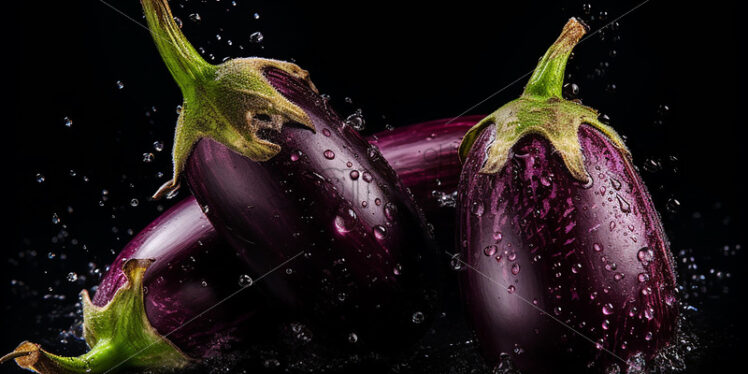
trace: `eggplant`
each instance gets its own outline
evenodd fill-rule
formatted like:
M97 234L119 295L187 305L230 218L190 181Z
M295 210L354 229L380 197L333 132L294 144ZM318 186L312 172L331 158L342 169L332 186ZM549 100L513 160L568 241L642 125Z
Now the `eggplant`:
M176 361L176 366L213 356L250 337L255 340L268 314L263 308L266 297L255 288L243 292L248 293L229 300L204 315L199 315L239 288L251 285L251 277L244 265L239 262L234 251L216 231L193 196L189 196L164 213L133 238L118 255L101 281L92 300L84 290L81 297L85 308L106 308L118 292L126 292L135 298L143 297L143 310L151 328L190 359ZM414 192L416 199L424 206L427 217L440 226L451 227L454 219L454 210L446 210L433 203L432 190L436 188L447 191L456 190L460 167L456 149L465 132L478 121L477 115L454 119L442 119L381 132L369 137L370 144L376 145L401 178L404 186ZM132 351L118 352L98 348L93 336L111 335L114 341L128 340L148 327L140 325L134 330L122 329L117 332L91 332L90 315L84 321L85 338L92 350L82 357L74 358L51 355L35 343L23 342L9 357L19 357L17 363L22 367L44 373L79 372L91 369L91 373L106 371L115 364L116 359L102 356L119 356L122 367L164 367L161 356L156 363L136 355L124 362L125 357L132 355ZM140 313L131 305L122 306L112 305L110 313L101 319L121 320ZM137 293L136 283L142 285L148 293ZM98 364L104 361L112 364Z
M235 252L220 238L197 204L191 199L185 199L159 217L129 242L119 254L102 280L92 300L86 290L81 292L84 322L83 335L91 350L79 357L62 357L43 351L37 343L23 342L3 360L14 357L18 366L41 373L102 373L119 368L182 368L199 358L210 357L245 335L251 336L249 322L258 312L258 304L253 301L264 298L256 288L220 303L239 288L241 275L246 273L246 266L237 260Z
M215 66L205 62L189 43L175 23L165 0L143 0L148 23L161 56L184 94L183 108L178 118L173 150L174 176L153 196L157 198L175 190L184 178L216 230L241 256L252 274L304 253L284 270L269 274L258 287L268 291L274 305L281 305L298 319L311 327L318 338L350 347L349 337L355 334L358 350L394 353L419 339L427 329L439 298L441 258L421 212L381 154L331 110L309 79L308 73L292 63L257 58L232 59Z
M458 151L464 163L458 189L459 256L464 265L460 277L460 287L469 316L487 361L503 370L520 370L524 373L565 371L642 372L659 353L674 345L679 315L673 258L657 211L624 143L614 130L600 121L595 110L561 97L564 71L571 50L587 30L583 24L572 17L557 40L543 56L520 97L485 118L467 133Z

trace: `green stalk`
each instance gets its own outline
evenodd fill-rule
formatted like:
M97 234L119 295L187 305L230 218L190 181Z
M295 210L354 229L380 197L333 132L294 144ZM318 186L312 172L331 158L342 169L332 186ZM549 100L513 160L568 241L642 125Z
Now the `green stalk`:
M174 79L184 94L194 89L199 83L215 75L216 67L204 60L186 38L175 21L168 4L167 0L142 0L142 4L148 25L158 50L163 60Z
M181 90L184 100L175 131L173 154L174 176L157 191L153 198L158 198L179 189L179 179L192 148L201 138L210 138L254 161L267 161L281 151L281 146L256 136L259 129L266 128L278 130L287 122L295 122L306 126L314 131L314 126L305 111L288 100L275 89L264 76L264 71L271 67L281 70L313 87L306 72L294 64L270 59L254 58L233 59L216 66L206 62L189 42L176 23L166 0L141 0L148 25L158 50L169 71Z
M609 137L614 144L626 154L629 154L622 140L614 130L598 120L598 112L579 103L563 99L562 92L565 71L568 59L574 47L586 32L585 26L575 18L571 18L564 27L559 37L549 48L540 60L520 97L506 104L482 120L467 132L462 141L459 151L460 159L464 161L470 153L474 143L483 130L494 125L496 133L493 143L488 146L486 159L479 173L492 174L500 172L508 159L511 148L523 137L532 134L539 135L547 139L561 156L568 170L573 177L583 183L589 182L589 176L584 166L584 158L578 138L579 127L583 124L587 124L599 130Z
M585 26L573 17L563 29L561 34L553 44L549 48L541 59L536 67L523 92L522 97L537 99L545 99L552 98L563 99L562 92L565 71L568 59L573 49L586 32Z
M151 326L146 314L144 304L143 276L153 260L129 259L123 266L123 271L127 279L127 284L117 290L112 299L103 307L93 306L86 290L81 293L84 318L84 337L91 348L88 352L76 357L67 357L55 355L43 350L37 343L23 342L11 353L3 357L0 362L12 359L21 367L41 374L105 373L124 368L183 368L193 361L169 341L163 337Z

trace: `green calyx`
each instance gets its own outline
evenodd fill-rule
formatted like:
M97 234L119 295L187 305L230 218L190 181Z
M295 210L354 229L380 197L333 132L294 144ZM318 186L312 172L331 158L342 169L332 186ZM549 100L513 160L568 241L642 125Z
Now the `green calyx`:
M304 125L314 131L314 126L305 111L287 99L272 86L263 74L267 68L275 68L307 83L314 89L307 72L294 64L276 60L257 58L232 59L219 65L213 65L205 61L187 40L172 16L167 0L141 0L149 27L161 56L182 92L184 101L176 126L173 153L174 172L172 180L164 184L152 197L159 198L176 190L179 186L179 179L192 148L200 138L211 138L253 161L267 161L280 151L281 147L258 136L259 129L279 131L284 123L295 122Z
M527 84L521 97L506 104L482 120L468 131L460 144L459 153L460 159L464 161L482 130L491 125L497 126L495 140L490 144L486 161L479 173L494 174L500 172L508 159L511 148L523 137L530 134L540 135L547 139L561 156L568 170L573 177L583 183L589 182L589 176L584 166L584 158L578 138L579 127L583 124L587 124L601 131L620 149L628 155L628 151L622 140L614 130L598 120L598 112L577 102L565 100L562 96L563 79L567 62L573 48L586 32L585 26L573 17L565 25L561 34L541 59Z
M37 344L26 341L20 344L15 351L3 357L0 361L14 359L20 367L42 374L105 373L124 368L184 368L193 361L165 338L160 335L150 324L145 313L143 280L144 272L154 260L129 259L123 266L123 271L127 278L127 284L117 290L111 301L102 307L93 305L86 290L81 292L84 320L83 326L84 338L91 349L83 355L75 357L66 357L55 355L45 351Z

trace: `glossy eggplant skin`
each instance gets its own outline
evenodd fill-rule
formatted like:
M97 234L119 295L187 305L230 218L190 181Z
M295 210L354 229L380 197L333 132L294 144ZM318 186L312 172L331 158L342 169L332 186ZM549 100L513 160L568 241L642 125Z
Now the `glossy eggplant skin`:
M156 259L147 272L144 281L148 291L145 302L148 319L162 335L167 334L212 305L229 290L237 290L239 277L249 271L243 266L237 266L235 251L216 231L193 196L189 196L161 215L131 240L118 255L101 281L92 300L95 306L104 306L127 281L120 265L130 258ZM454 219L453 210L445 210L432 203L431 189L439 188L449 191L456 189L460 166L455 152L464 132L477 122L478 117L465 117L454 120L442 119L381 132L369 137L370 143L378 146L383 156L389 160L407 188L413 190L417 200L428 208L425 212L429 220L443 226L450 226ZM255 294L243 297L240 306L230 304L231 312L207 317L213 320L208 329L199 319L169 335L169 339L193 357L203 357L216 351L221 347L214 347L208 334L217 334L224 342L241 339L232 323L238 323L257 314L264 304L262 296L256 291L244 290ZM423 175L436 177L443 181L437 186L434 180ZM215 290L216 284L226 289Z
M459 231L458 244L467 267L461 273L461 289L470 316L485 356L495 365L505 352L522 372L559 372L565 369L580 371L593 362L593 369L599 372L614 364L626 370L625 361L638 354L649 360L662 348L670 343L677 325L677 309L675 275L666 237L648 192L629 159L603 134L590 126L581 125L578 136L591 181L587 186L571 177L561 158L548 141L537 135L526 136L515 145L504 168L497 174L478 173L485 160L487 149L495 136L495 127L487 127L479 136L466 161L458 191Z
M454 215L451 208L447 214L451 217L445 219L441 218L440 211L444 210L438 199L434 196L434 192L449 194L456 190L462 166L457 155L458 148L463 137L468 130L482 119L485 115L473 115L457 118L436 120L397 128L377 133L369 138L369 142L378 147L384 157L396 172L402 182L413 194L417 203L424 211L430 223L449 220L449 226L453 226Z
M298 259L264 278L259 285L297 318L330 333L332 341L348 342L351 334L357 335L357 345L369 349L395 350L404 343L421 336L427 327L438 298L440 264L442 259L426 229L422 215L392 169L377 150L369 145L354 129L347 126L327 106L326 102L305 84L279 70L266 70L265 75L276 89L306 112L317 130L284 125L279 135L271 140L281 146L281 152L266 162L252 161L207 138L200 140L187 161L185 172L189 186L215 227L252 267L253 274L303 253Z
M125 285L126 278L121 265L130 258L157 260L148 268L144 278L146 315L152 326L163 336L168 334L167 338L191 358L210 357L240 338L246 333L247 321L257 314L263 298L259 290L252 287L205 313L201 314L238 289L240 275L247 273L246 266L239 261L234 251L218 235L194 199L185 199L160 216L129 242L113 262L108 273L102 279L92 300L95 306L104 306L111 300L115 292Z

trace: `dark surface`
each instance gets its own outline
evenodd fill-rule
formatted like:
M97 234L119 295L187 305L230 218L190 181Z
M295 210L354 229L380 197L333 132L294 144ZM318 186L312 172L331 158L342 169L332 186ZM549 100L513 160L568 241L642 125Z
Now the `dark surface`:
M105 266L129 239L128 228L136 232L157 216L159 203L166 207L175 201L147 202L148 197L165 179L154 176L159 170L169 176L169 148L180 95L146 31L96 0L77 2L22 2L9 13L3 56L13 64L7 71L10 117L6 118L5 175L11 190L5 193L6 214L4 258L0 264L3 324L2 348L8 350L27 337L48 345L71 336L61 333L75 321L74 304L79 288L94 286L98 278L88 270ZM585 103L606 113L619 133L627 136L637 167L652 159L663 159L663 170L641 172L663 217L678 263L680 281L689 287L687 301L699 311L689 313L702 346L689 362L692 372L717 372L742 362L744 319L741 298L744 290L745 243L744 124L745 50L737 4L692 4L652 0L620 21L619 30L592 37L578 46L569 70ZM310 72L317 87L333 96L333 105L344 115L362 107L370 133L383 127L457 115L531 70L569 16L581 16L595 29L604 24L583 13L581 2L518 2L483 5L467 2L407 9L399 2L348 3L325 8L313 3L241 1L233 8L228 0L203 2L192 0L182 8L172 5L191 41L219 57L253 55L294 60ZM520 94L524 78L470 112L487 113ZM629 1L612 4L592 2L593 15L605 10L611 20L637 4ZM116 7L143 23L138 1L117 1ZM265 36L263 50L249 43L249 35L259 29ZM666 213L666 202L673 196L682 204L676 213ZM70 270L88 277L71 284L64 279ZM58 345L60 353L81 348L79 344ZM153 152L152 142L164 141L164 152ZM156 154L152 163L142 163L144 151ZM190 21L188 15L196 11L202 16L199 25ZM610 64L601 77L593 74L605 61ZM99 206L103 189L109 190L104 208ZM50 222L55 211L63 220L58 226ZM47 178L41 185L34 180L39 171ZM65 115L74 120L71 129L63 125ZM661 115L657 108L665 103L671 109ZM131 198L139 198L138 207L130 207ZM1 372L18 372L15 368L1 367ZM456 366L455 361L445 361L442 366Z

